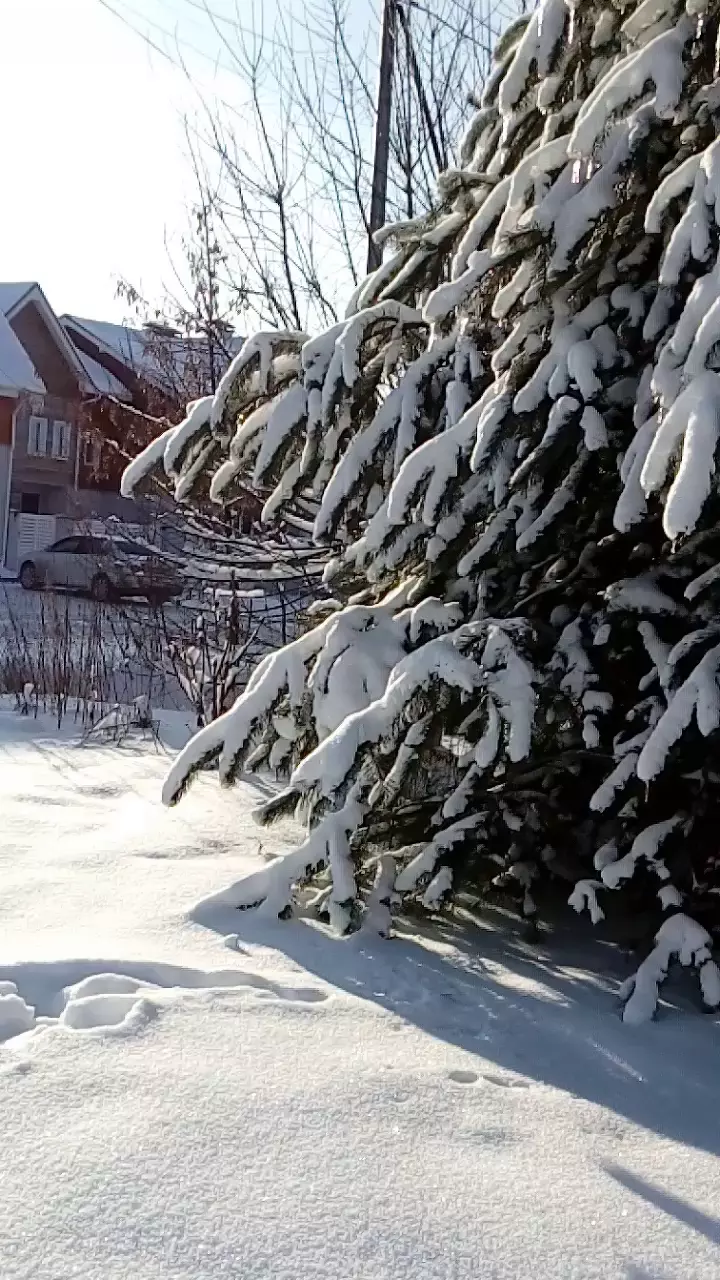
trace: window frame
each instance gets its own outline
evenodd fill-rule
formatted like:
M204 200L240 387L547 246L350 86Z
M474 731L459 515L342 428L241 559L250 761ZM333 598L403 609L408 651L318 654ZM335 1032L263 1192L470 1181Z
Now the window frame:
M54 419L52 425L51 456L56 459L65 461L69 460L71 452L72 425L68 420Z
M27 455L33 457L44 457L48 456L49 421L47 416L31 414L28 421Z

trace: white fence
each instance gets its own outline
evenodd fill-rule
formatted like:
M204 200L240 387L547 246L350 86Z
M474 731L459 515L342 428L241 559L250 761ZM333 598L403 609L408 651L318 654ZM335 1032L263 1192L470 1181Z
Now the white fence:
M14 512L10 514L6 563L6 569L16 572L24 560L35 552L43 549L56 540L57 517L50 515L40 515Z

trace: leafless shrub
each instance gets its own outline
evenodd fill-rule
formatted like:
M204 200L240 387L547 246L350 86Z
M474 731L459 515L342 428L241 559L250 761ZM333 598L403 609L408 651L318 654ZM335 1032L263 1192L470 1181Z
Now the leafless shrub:
M18 703L36 715L40 711L53 713L59 726L68 715L85 724L101 707L130 698L134 678L127 652L113 626L108 626L108 610L100 604L54 593L22 594L15 588L5 587L1 598L0 621L0 692L15 695Z
M86 728L116 705L129 706L140 697L147 697L151 706L193 711L198 724L205 724L230 708L259 658L267 651L286 642L296 632L302 600L290 598L284 587L269 596L260 590L243 591L233 587L209 587L199 580L187 600L151 607L142 601L130 600L104 605L72 594L51 592L27 593L6 584L0 597L0 693L15 695L17 705L25 714L52 713L59 726L68 716Z

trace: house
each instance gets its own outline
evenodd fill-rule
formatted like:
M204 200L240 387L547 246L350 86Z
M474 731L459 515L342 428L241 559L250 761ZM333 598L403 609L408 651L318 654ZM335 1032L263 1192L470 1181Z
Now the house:
M80 465L80 484L116 493L126 460L146 445L157 429L163 429L167 422L181 420L188 402L214 390L232 355L238 350L242 340L226 329L217 340L198 335L184 335L169 326L151 322L140 328L64 314L59 320L99 389L99 394L85 401L85 444ZM153 425L153 418L163 420Z
M138 452L170 421L180 421L188 401L213 390L241 340L227 330L218 341L184 335L157 323L138 328L54 313L38 283L0 283L0 566L15 570L23 553L44 546L80 521L106 520L111 516L136 524L150 520L150 504L120 497L120 477L128 457Z
M4 563L10 519L11 484L18 415L23 406L25 397L44 396L45 388L25 350L4 315L0 314L0 564Z
M19 388L12 435L9 501L10 510L33 514L60 514L64 512L67 492L73 487L77 460L77 411L83 396L91 390L87 372L38 285L28 284L0 284L0 308L5 322L35 373L35 380Z
M46 544L63 531L63 523L114 515L137 522L139 507L114 493L101 493L87 474L84 432L85 404L100 397L132 398L124 385L77 350L37 282L0 283L0 380L3 388L0 403L0 565L13 569L22 553Z
M227 328L216 337L184 334L166 324L149 322L140 328L88 319L65 313L60 321L74 345L94 370L99 366L125 387L136 407L144 407L151 415L170 404L185 405L191 400L214 391L229 361L244 341Z
M80 483L117 492L127 458L136 455L168 421L181 421L188 403L215 390L232 357L236 354L245 339L224 327L217 336L184 334L164 324L149 323L140 328L97 321L66 314L59 319L98 386L103 374L123 388L123 396L111 388L86 402L85 441L80 466ZM260 517L262 502L248 492L235 499L231 519L246 532Z

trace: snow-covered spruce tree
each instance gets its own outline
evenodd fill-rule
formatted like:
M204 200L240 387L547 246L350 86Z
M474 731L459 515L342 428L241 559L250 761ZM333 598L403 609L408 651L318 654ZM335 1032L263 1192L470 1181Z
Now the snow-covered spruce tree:
M213 399L132 465L126 488L163 463L184 501L207 489L216 502L231 502L237 486L251 484L266 497L266 519L314 520L314 538L334 551L327 573L336 600L314 628L262 662L231 712L199 733L175 761L164 795L173 804L202 763L218 759L223 782L260 763L285 772L289 784L258 816L262 822L292 811L308 824L303 845L242 884L236 902L282 915L311 899L341 932L363 925L387 932L391 911L409 898L434 909L453 891L513 885L526 915L558 893L595 922L622 913L639 937L657 932L656 946L625 991L628 1020L651 1014L670 959L696 967L707 1007L720 1005L720 975L709 952L720 927L720 763L716 758L720 712L720 499L714 469L720 425L720 96L718 0L652 0L608 5L549 0L503 34L495 53L496 69L459 149L459 167L443 175L434 215L381 232L393 250L351 298L345 321L313 339L295 333L261 334L245 343Z

